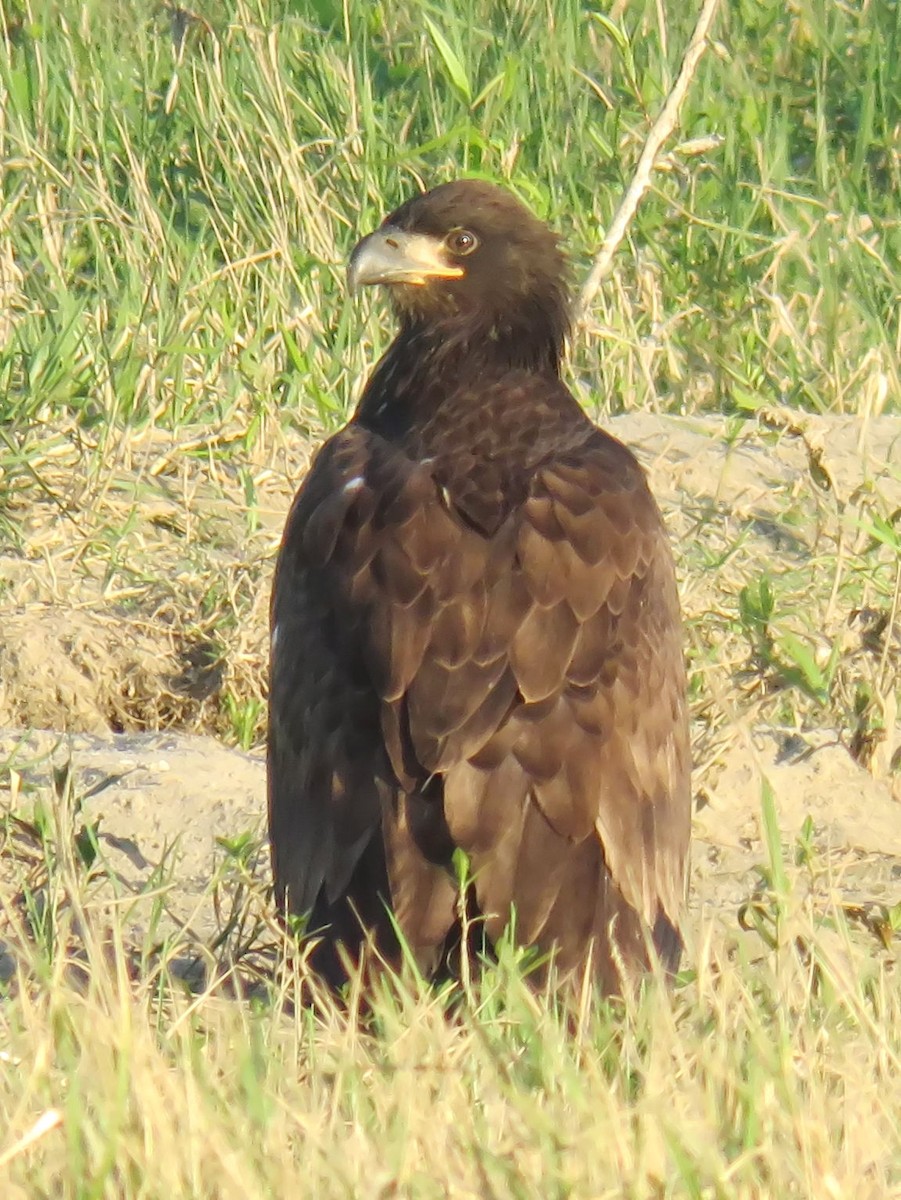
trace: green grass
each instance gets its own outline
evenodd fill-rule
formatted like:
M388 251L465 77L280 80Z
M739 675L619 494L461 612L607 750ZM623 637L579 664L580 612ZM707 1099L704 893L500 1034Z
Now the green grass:
M0 60L5 170L0 245L8 297L0 370L3 418L22 439L62 417L92 445L125 428L241 427L247 447L274 421L318 432L344 418L365 367L386 341L383 321L371 320L364 339L343 291L343 264L354 239L421 183L469 173L507 181L565 233L578 273L589 260L626 183L690 29L690 9L672 5L664 38L654 3L629 4L620 23L577 3L470 4L419 9L403 4L228 4L183 28L168 14L129 0L116 4L6 4L7 46ZM895 5L778 4L754 2L723 9L715 43L703 61L683 112L682 140L718 134L723 143L701 159L678 157L642 206L592 324L574 348L589 400L607 412L648 404L672 411L741 410L776 401L820 411L857 411L868 386L890 412L901 404L898 368L901 235L898 222L901 22Z
M268 586L280 527L313 445L344 420L391 332L382 303L348 299L343 268L353 243L414 189L466 173L507 183L565 236L577 282L584 278L680 60L695 14L680 4L514 0L425 5L322 0L208 4L194 13L130 0L0 2L0 600L4 630L44 630L53 648L13 674L0 643L0 696L5 720L36 721L15 689L32 679L69 727L205 729L247 748L263 733ZM698 917L687 975L670 998L653 987L623 1012L589 1002L576 1022L533 997L505 963L447 1020L446 1000L409 981L387 984L366 1029L334 1008L292 1009L295 979L266 970L255 998L237 1004L216 987L188 996L173 974L178 948L158 935L162 898L100 899L89 827L54 825L52 797L27 829L5 816L0 917L19 964L0 1017L0 1194L15 1197L343 1196L884 1197L901 1196L901 1000L891 947L899 912L888 908L867 944L849 935L845 913L810 899L812 832L792 852L778 844L770 811L762 890L739 922ZM899 517L866 482L852 495L823 481L829 458L808 418L901 414L901 9L893 2L737 0L723 4L673 141L589 316L573 337L568 379L592 414L651 411L711 419L730 448L802 438L810 470L765 509L777 529L761 535L759 510L702 496L672 512L687 616L699 792L736 726L763 720L789 731L825 728L890 784L901 769L891 736L901 698ZM269 908L245 877L248 845L223 829L233 888L250 889L265 936ZM49 1107L63 1124L5 1162L14 1141ZM137 912L147 934L136 946L129 922Z

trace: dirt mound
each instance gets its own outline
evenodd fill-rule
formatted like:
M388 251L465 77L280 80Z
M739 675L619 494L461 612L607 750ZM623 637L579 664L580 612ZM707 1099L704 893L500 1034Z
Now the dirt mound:
M247 835L262 842L265 804L264 762L261 756L226 748L212 738L171 733L109 735L34 733L0 729L0 758L15 775L15 788L20 802L54 792L54 772L71 765L72 795L80 813L77 820L95 828L104 865L126 893L139 894L158 880L171 879L164 888L168 913L175 921L187 923L195 934L208 938L216 926L208 885L224 855L217 838L232 839ZM138 926L148 915L137 913Z
M249 865L265 887L268 883L268 857L265 851L265 774L263 756L226 748L211 738L168 733L109 736L33 734L0 730L0 756L14 772L17 801L53 792L53 770L71 763L73 792L80 806L78 819L95 828L103 866L118 893L138 897L129 919L137 941L156 918L153 909L162 896L165 908L159 934L187 928L190 943L210 942L221 925L211 885L227 856L223 845L244 841L253 851ZM872 779L825 730L801 736L760 727L736 739L705 786L695 818L691 907L717 916L733 929L767 869L768 852L761 822L761 791L765 780L772 788L786 864L799 892L820 909L837 904L862 923L901 904L901 810L885 783ZM798 847L804 845L806 867L796 866Z
M56 605L36 605L5 613L0 634L0 725L25 729L94 732L177 727L191 729L204 724L204 699L215 691L222 676L212 651L199 644L184 646L169 630L131 619L113 610L66 608Z

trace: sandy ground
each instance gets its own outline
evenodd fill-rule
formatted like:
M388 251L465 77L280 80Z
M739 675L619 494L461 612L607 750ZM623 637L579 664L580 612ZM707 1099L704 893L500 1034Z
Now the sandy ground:
M265 774L262 756L227 748L208 737L176 734L65 735L0 732L0 756L14 756L26 781L43 789L50 786L51 763L72 760L77 794L84 796L83 817L97 826L103 857L129 893L147 887L163 863L172 873L167 895L171 916L185 922L198 937L209 938L217 928L207 885L225 855L217 839L249 834L264 838ZM901 902L901 808L888 787L857 766L844 748L821 734L781 735L768 728L749 732L722 756L716 780L695 816L691 907L734 920L758 883L757 867L766 861L760 826L761 783L765 777L773 788L783 840L792 847L808 815L814 822L820 876L817 888L822 905L836 899L847 905L888 907Z
M263 757L226 748L211 738L176 732L111 734L103 731L84 654L63 606L10 612L0 634L0 726L0 761L12 766L0 778L14 802L49 786L51 762L71 759L86 818L98 824L103 857L127 890L145 887L164 860L171 871L168 898L172 919L187 922L199 938L208 938L217 927L207 884L224 854L217 839L249 832L263 839L265 786ZM896 774L867 771L857 764L832 730L777 729L739 712L713 757L698 774L691 906L734 923L758 882L757 866L766 860L761 834L760 802L763 780L772 786L784 841L793 846L808 815L812 819L818 867L806 884L823 904L836 900L864 913L901 904L901 807ZM609 427L641 454L678 541L684 536L700 537L697 511L705 506L711 531L723 514L752 519L762 556L797 552L803 537L779 523L787 501L810 492L812 472L827 474L829 502L840 511L861 495L877 496L890 513L901 508L901 418L875 420L804 418L801 426L777 414L753 436L724 441L721 422L632 415L614 420ZM114 619L104 616L104 638L113 642L124 633ZM68 729L65 733L23 731L22 723ZM901 743L897 725L887 738L889 756ZM35 694L27 706L21 702L23 688Z

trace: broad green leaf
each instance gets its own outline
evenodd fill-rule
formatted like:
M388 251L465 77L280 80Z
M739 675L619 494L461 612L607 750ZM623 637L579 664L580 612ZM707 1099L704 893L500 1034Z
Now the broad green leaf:
M441 31L430 18L426 17L425 22L434 45L444 65L449 79L468 103L472 103L472 89L464 66L461 59Z
M762 823L773 888L778 897L784 898L789 890L788 879L785 870L781 833L779 827L774 793L769 780L764 777L761 784L761 811Z
M812 648L793 633L784 633L778 639L778 647L799 671L804 683L815 698L824 703L828 697L828 684L825 676L816 661Z

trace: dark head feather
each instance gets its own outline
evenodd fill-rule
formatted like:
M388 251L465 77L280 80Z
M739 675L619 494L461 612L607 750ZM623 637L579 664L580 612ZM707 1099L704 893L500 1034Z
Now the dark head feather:
M477 355L479 350L512 366L557 369L569 325L568 270L556 236L515 197L500 187L474 179L445 183L404 203L354 249L350 266L351 282L387 284L401 323L401 339L412 334L426 342L452 344L455 350Z

